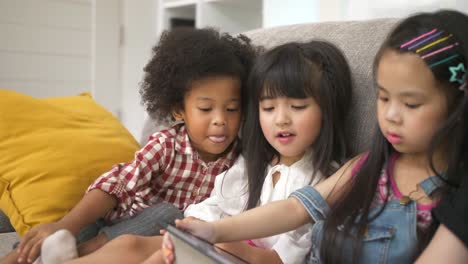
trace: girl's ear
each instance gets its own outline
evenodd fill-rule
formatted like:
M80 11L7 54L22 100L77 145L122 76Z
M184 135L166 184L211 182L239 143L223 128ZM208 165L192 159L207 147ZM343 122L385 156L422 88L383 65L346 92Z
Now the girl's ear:
M172 111L172 115L175 120L178 121L184 121L184 114L183 110L182 110L178 108L174 108Z

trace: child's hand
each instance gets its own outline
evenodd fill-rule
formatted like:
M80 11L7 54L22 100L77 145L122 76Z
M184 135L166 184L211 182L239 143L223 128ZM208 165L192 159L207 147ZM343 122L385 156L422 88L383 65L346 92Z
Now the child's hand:
M175 220L176 227L191 233L196 236L211 243L215 243L216 241L215 232L214 227L212 223L203 221L193 217L189 217L181 220Z
M42 243L49 236L59 230L64 228L59 225L59 224L54 222L54 223L41 224L32 228L22 239L17 249L19 256L17 261L20 263L26 263L24 262L32 263L39 255Z
M164 260L166 264L171 264L173 263L175 258L174 253L174 247L169 235L165 230L161 230L161 234L163 235L162 250Z

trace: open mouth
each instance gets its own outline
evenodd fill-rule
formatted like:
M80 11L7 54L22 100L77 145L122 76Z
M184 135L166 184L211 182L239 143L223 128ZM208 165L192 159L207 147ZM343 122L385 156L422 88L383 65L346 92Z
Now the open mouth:
M212 142L217 143L224 143L222 142L226 141L227 137L223 135L221 136L210 136L208 137Z
M277 137L282 138L286 138L290 137L295 136L293 133L285 132L281 132L277 134Z
M276 136L279 142L283 143L287 143L291 142L294 139L295 135L295 134L288 132L281 132L276 135Z

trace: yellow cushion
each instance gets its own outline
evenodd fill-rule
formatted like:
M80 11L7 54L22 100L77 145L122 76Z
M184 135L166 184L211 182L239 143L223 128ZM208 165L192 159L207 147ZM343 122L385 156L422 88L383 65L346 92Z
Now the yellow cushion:
M0 90L0 209L9 217L12 224L20 235L24 235L30 228L38 224L59 220L80 200L86 189L97 177L111 168L114 164L132 159L134 154L139 148L139 144L112 114L96 103L88 93L76 96L38 99L8 90Z

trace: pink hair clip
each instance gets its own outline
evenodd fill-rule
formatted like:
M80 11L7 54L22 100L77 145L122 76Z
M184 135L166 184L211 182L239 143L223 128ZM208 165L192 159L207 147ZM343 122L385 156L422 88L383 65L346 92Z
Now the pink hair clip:
M400 46L400 49L405 47L419 40L420 39L430 35L436 32L437 30L437 28L434 28L434 29L415 38L405 43Z

